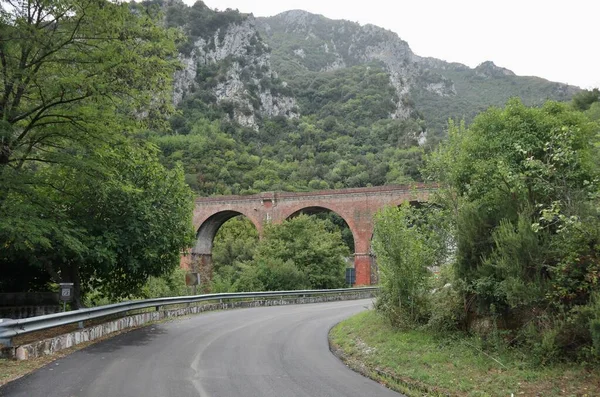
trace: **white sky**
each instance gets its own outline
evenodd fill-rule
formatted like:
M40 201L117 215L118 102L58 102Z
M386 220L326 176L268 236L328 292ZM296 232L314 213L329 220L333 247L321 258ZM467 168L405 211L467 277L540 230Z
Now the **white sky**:
M363 24L371 23L393 31L406 41L417 55L434 57L474 67L485 60L492 60L496 65L508 68L519 75L533 75L586 88L600 87L600 0L446 0L243 0L204 0L209 7L221 10L230 8L260 16L271 16L287 10L301 9L333 19L345 19ZM183 0L190 5L196 0Z

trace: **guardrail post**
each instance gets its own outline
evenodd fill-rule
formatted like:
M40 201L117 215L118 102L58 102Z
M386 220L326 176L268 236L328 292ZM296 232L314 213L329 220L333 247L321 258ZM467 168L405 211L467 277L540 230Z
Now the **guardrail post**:
M6 347L13 347L12 340L12 338L0 338L0 344Z
M84 327L84 321L79 321L78 323L78 327L79 329L83 329Z

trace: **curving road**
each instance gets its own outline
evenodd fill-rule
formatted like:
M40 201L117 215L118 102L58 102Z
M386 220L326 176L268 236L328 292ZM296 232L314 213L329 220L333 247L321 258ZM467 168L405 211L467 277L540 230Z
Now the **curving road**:
M208 313L140 329L103 341L58 360L25 377L0 388L0 396L47 397L199 397L285 397L292 396L321 397L348 396L391 397L400 395L350 370L328 351L327 331L339 321L366 308L371 302L367 300L312 304L245 309Z

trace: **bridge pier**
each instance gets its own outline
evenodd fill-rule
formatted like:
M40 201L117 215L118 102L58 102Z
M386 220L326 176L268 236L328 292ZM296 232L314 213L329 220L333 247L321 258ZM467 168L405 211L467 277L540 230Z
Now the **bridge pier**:
M200 274L201 279L200 281L201 285L204 285L212 279L213 271L213 267L212 254L191 253L191 270Z
M370 253L354 253L354 264L356 280L356 286L371 285L371 263L372 259Z

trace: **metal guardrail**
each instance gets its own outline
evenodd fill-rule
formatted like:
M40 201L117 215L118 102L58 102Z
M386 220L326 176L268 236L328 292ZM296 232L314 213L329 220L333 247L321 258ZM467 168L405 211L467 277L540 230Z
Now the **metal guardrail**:
M318 290L273 291L259 292L224 293L189 296L158 298L143 300L129 301L96 307L15 320L5 319L0 322L0 343L8 347L12 346L12 339L16 336L34 332L113 315L122 314L132 311L154 307L158 310L163 306L194 303L206 301L220 300L218 301L251 298L262 298L292 296L312 296L341 294L372 291L377 291L379 287L364 287L360 288L353 288Z

